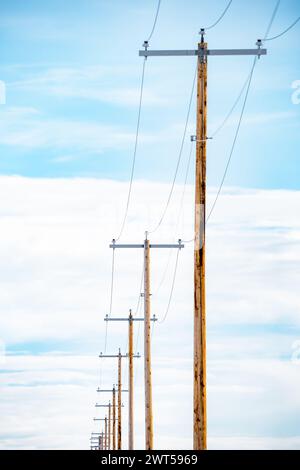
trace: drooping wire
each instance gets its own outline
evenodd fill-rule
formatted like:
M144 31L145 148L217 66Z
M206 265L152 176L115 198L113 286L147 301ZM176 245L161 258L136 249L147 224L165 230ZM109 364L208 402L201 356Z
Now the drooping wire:
M267 40L268 37L276 15L280 4L281 2L281 0L277 0L277 3L275 7L269 23L265 34L265 39L263 41Z
M142 288L144 277L144 257L143 259L143 264L142 268L141 279L139 287L138 298L136 307L134 313L132 314L134 318L135 317L138 315L138 314L141 303L142 292ZM128 337L126 341L126 346L125 351L128 351ZM139 330L140 323L139 321L138 324L138 328Z
M141 322L139 320L138 322L138 330L136 340L135 353L139 352L138 349L139 343L140 331L141 325L140 327ZM137 361L136 370L134 378L134 384L136 385L137 378L139 369L138 366L139 361ZM142 303L141 301L139 309L140 316L141 315L140 310L141 312Z
M113 248L112 258L111 271L110 295L109 316L110 318L112 313L113 300L114 284L115 264L115 249ZM105 334L104 349L104 353L105 355L107 349L108 329L108 321L106 321L105 324ZM101 389L102 383L102 360L100 363L99 384L100 389Z
M196 67L193 79L191 92L189 101L187 114L182 138L178 157L177 161L174 175L169 194L163 211L158 223L153 230L149 230L148 233L152 233L156 232L162 223L168 209L174 189L177 176L182 156L185 141L186 137L191 108L192 104L195 86L197 71L197 67Z
M252 80L254 69L257 62L257 57L255 57L253 63L249 80L241 112L233 141L230 152L220 184L216 195L211 208L208 215L206 219L206 223L208 222L215 207L222 189L228 170L238 137L247 101Z
M187 181L189 173L190 168L191 158L193 152L194 146L194 140L191 140L190 150L189 152L186 170L185 177L182 194L181 197L180 205L179 209L177 222L175 230L176 233L178 228L179 223L179 219L183 211L184 198L185 196Z
M221 15L216 22L209 26L204 28L205 30L209 30L213 28L222 20L230 6L232 2L232 0L230 0L225 9L222 13Z
M139 289L138 299L137 304L135 311L134 316L137 316L139 310L140 302L141 304L142 289L144 277L144 259L143 257L142 271L141 275L141 279Z
M148 43L151 39L154 32L156 26L159 13L161 4L161 0L158 0L157 8L154 21L152 29L150 34L147 40Z
M239 102L246 87L250 79L252 69L252 65L251 68L250 72L239 93L233 105L221 123L212 134L210 134L212 138L216 136L221 130L225 125ZM194 241L194 237L186 240L182 240L183 243L188 244Z
M129 188L128 192L126 205L124 217L118 237L114 240L118 241L122 235L126 221L128 213L131 195L132 189L133 180L135 168L136 158L138 145L140 126L141 115L142 103L144 86L145 70L146 58L145 56L143 63L142 69L142 73L140 89L139 103L138 110L138 114L136 130L135 139L134 149L132 163L130 179Z
M113 301L114 283L115 263L115 250L113 247L112 261L111 274L111 279L110 296L110 300L109 315L107 316L111 317L112 311ZM107 346L108 326L108 321L106 321L105 334L104 353L106 353Z
M279 34L273 37L269 38L265 38L261 41L269 41L274 40L282 36L288 32L290 30L299 22L300 18L300 15L290 26Z
M257 62L257 56L255 56L251 70L244 100L237 127L236 130L233 142L227 162L225 168L221 182L214 200L212 206L206 219L206 224L210 218L215 207L222 189L228 170L231 160L235 147L242 121L247 101L255 67ZM276 4L269 23L267 28L265 36L268 35L273 23L279 6L280 0L278 0Z
M154 320L152 327L151 336L150 340L151 342L151 346L153 343L153 339L154 335L155 325L156 322Z
M189 172L192 153L194 146L194 142L192 139L188 157L187 166L186 168L185 177L181 199L178 214L177 220L174 232L176 235L180 220L180 218L183 209L183 205L186 188L187 181ZM160 280L157 287L152 295L155 296L157 295L165 280L171 259L173 250L172 251L172 247L169 251L166 265Z
M111 316L113 303L114 282L115 264L115 248L113 248L112 259L111 276L111 280L110 297L110 303L109 312L109 316Z
M230 110L224 119L214 132L210 134L213 139L221 130L225 125L239 102L244 91L247 85L250 78L251 70L250 70L249 74L246 79L239 93L239 94ZM265 35L267 39L271 27L275 18L275 16L279 7L281 0L278 0L276 5Z
M250 72L239 93L239 94L230 110L224 119L221 123L211 135L212 138L214 138L221 130L226 124L240 100L247 85L249 81L250 77L251 71ZM251 68L252 70L252 65Z
M136 346L135 351L138 352L139 352L138 349L139 342L140 330L140 326L141 322L139 320L138 323L138 330L136 340ZM139 311L139 315L142 315L141 311L142 309L142 301L140 304Z
M143 63L142 72L142 76L141 81L139 102L138 115L136 131L134 150L133 157L130 180L125 212L123 220L120 231L118 237L114 240L118 241L122 235L127 217L128 213L129 206L132 188L137 150L139 134L141 113L144 84L145 72L146 56ZM109 316L111 316L112 310L113 295L114 275L114 248L113 250L112 270L111 281L110 306ZM157 22L161 4L161 0L158 0L158 4L152 29L147 41L149 42L154 32ZM106 352L107 345L108 323L106 321L105 336L105 344L104 351ZM102 382L102 363L101 361L100 376L100 389ZM138 310L140 303L140 299L141 295L139 295L138 303L136 312ZM141 286L143 279L143 275L142 277Z
M170 293L166 310L162 320L159 320L159 324L164 323L165 319L166 320L170 307L174 289L177 271L178 264L179 254L180 249L178 249L176 258L174 271L172 283Z

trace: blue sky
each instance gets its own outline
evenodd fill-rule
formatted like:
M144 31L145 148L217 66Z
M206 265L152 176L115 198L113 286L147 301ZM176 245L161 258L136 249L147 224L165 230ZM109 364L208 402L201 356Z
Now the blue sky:
M0 431L0 448L87 448L99 383L99 362L97 355L103 348L104 318L109 306L111 255L108 244L119 230L126 200L134 141L142 63L137 52L151 30L156 1L41 1L2 0L1 5L0 78L6 85L6 105L0 105L0 281L4 288L0 291L0 351L6 351L0 376L3 393L0 406L3 427ZM293 83L300 80L300 24L282 38L266 43L268 55L260 59L255 70L242 126L223 191L207 229L208 384L209 448L300 448L299 360L300 356L300 304L298 296L300 251L299 132L300 104L292 103ZM133 193L123 240L140 242L146 229L156 224L169 190L180 146L196 62L190 58L149 58L146 65L145 84ZM192 264L193 248L188 244L181 254L172 305L165 323L157 326L153 341L155 442L162 448L191 448L192 341ZM199 28L214 22L227 1L162 0L157 26L151 42L151 48L196 48ZM266 29L276 1L234 1L222 22L206 36L210 48L253 48ZM252 57L226 58L209 58L209 84L208 135L214 131L231 107L251 69ZM185 191L184 203L178 215L190 143L187 138L171 205L161 228L153 236L153 241L168 242L179 237L190 239L193 233L193 163ZM113 316L136 306L142 265L140 253L128 253L117 254ZM208 205L212 202L226 164L239 115L241 102L222 131L208 145ZM162 318L168 302L175 260L174 254L159 294L156 290L168 259L168 253L152 254L153 312ZM299 1L283 0L269 35L280 33L299 15ZM136 425L137 447L143 447L143 385L141 365L137 367L136 394ZM120 324L109 329L108 349L113 354L121 341L125 350L126 335ZM104 364L102 382L109 388L114 376L112 363ZM195 134L194 105L187 135ZM141 337L135 346L142 351Z
M149 33L155 9L154 2L88 1L45 2L23 1L1 2L1 57L0 74L7 87L7 105L0 110L7 123L2 132L0 172L4 174L18 174L37 177L86 176L127 180L129 175L137 113L137 98L141 72L142 59L138 57L138 50ZM291 104L292 83L299 78L299 26L282 38L267 44L268 56L261 59L255 71L243 126L227 180L227 184L249 187L298 188L297 159L299 152L299 106ZM153 58L146 63L145 94L141 125L141 139L138 151L136 174L138 178L150 177L157 180L169 182L174 171L193 77L194 58ZM175 0L163 2L156 30L151 42L152 48L194 48L198 38L197 33L200 27L214 20L224 2L182 2ZM206 36L211 48L239 47L253 47L257 38L262 36L266 30L275 2L234 2L224 20ZM209 65L209 132L213 131L230 108L249 72L252 59L248 57L232 58L210 58ZM228 155L239 111L238 107L231 121L208 146L208 185L219 184ZM270 34L282 31L296 17L298 10L296 1L286 1L281 4ZM194 109L191 116L190 134L194 132ZM183 180L184 169L182 165L178 179ZM24 139L24 129L31 131Z

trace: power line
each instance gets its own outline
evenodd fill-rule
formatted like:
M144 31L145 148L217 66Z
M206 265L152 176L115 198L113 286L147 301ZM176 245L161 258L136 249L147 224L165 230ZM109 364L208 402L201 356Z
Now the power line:
M158 3L156 12L154 21L152 29L150 34L147 40L148 43L152 37L153 34L155 29L159 13L161 4L161 0L158 0Z
M179 210L177 223L176 225L175 232L177 231L179 223L179 219L183 211L183 205L186 189L187 181L189 173L191 158L194 146L194 141L191 137L191 143L190 148L186 170L184 184L182 193L181 198L180 206Z
M188 176L190 167L191 157L194 146L194 142L192 139L190 149L188 156L188 160L186 170L184 183L178 214L177 220L174 232L177 233L178 225L179 227L180 218L183 208L183 204L185 193ZM165 280L169 265L171 260L172 250L170 248L169 252L166 265L157 288L156 289L153 295L155 296L157 295Z
M268 38L270 30L274 21L276 15L280 4L281 2L281 0L278 0L276 5L275 7L272 15L268 26L266 31L265 38L267 38ZM263 39L265 40L267 39Z
M114 281L115 263L115 251L113 248L112 259L111 277L110 300L110 305L109 312L109 316L111 316L112 311L113 299Z
M265 41L270 41L278 38L284 35L285 34L291 29L299 22L300 18L300 15L289 27L279 34L273 37L269 38L266 38L262 40Z
M143 63L142 72L142 76L141 81L139 102L138 115L136 131L135 142L133 156L131 172L130 181L125 212L123 220L120 231L118 237L116 237L116 242L121 238L127 218L131 195L133 179L134 175L136 158L138 143L140 124L141 113L143 93L144 86L145 68L146 61L147 57L146 56ZM151 32L148 38L147 42L149 42L154 32L156 25L160 9L161 0L159 0L158 3L155 17Z
M223 186L227 173L235 147L240 128L246 105L248 97L250 87L252 80L254 69L257 62L257 57L255 57L253 63L250 74L249 78L246 92L240 116L234 138L230 153L227 161L222 179L220 185L213 203L209 213L206 219L206 223L207 223L214 209L217 202ZM280 2L280 0L278 0L276 4L269 23L266 32L265 36L268 35L274 21Z
M159 321L160 324L164 322L166 320L169 310L171 303L172 298L174 289L178 265L179 253L180 249L179 251L178 249L175 264L174 273L172 282L171 289L167 306L163 319Z
M115 263L115 251L113 248L112 258L111 277L110 295L110 299L109 316L110 317L112 313L113 298L114 284ZM106 323L105 330L105 336L104 349L104 353L106 353L107 346L108 326L108 322L104 322Z
M232 2L232 0L230 0L225 9L221 15L216 22L209 26L210 27L206 27L203 29L208 30L214 28L222 19L224 17Z
M153 339L155 327L155 323L157 322L153 322L152 326L151 337L151 344L153 344Z
M251 70L245 81L239 93L239 94L232 107L224 119L214 132L210 134L212 138L216 136L221 130L225 125L236 107L239 102L244 91L250 78ZM265 35L267 37L268 35L274 20L281 1L282 0L278 0L276 5Z
M162 223L168 209L174 189L175 184L182 155L186 136L189 119L194 92L196 79L197 67L196 67L193 79L192 88L188 106L188 109L185 123L183 135L182 137L180 149L177 161L174 175L167 201L162 214L156 226L153 230L149 230L148 233L153 233L159 228Z
M138 144L140 125L142 103L144 84L145 71L146 57L145 57L142 68L142 75L141 79L140 92L138 112L137 126L136 129L135 142L133 156L131 172L129 187L125 212L123 220L119 234L115 241L118 241L122 235L127 217L129 207L132 188L133 179L134 175L136 158Z
M210 135L213 139L221 130L225 125L232 114L234 110L239 102L244 91L247 85L250 78L251 73L251 69L250 72L240 91L238 96L235 101L232 107L224 119L214 132Z
M136 341L135 351L138 352L139 340L140 334L141 322L138 322L138 329ZM139 368L138 363L137 361L135 376L134 380L134 384L136 385ZM141 312L141 310L142 302L141 304L140 302L140 306L139 308Z
M255 66L257 62L257 57L255 57L253 63L247 88L246 93L241 112L238 123L233 142L230 152L229 157L227 161L222 179L215 198L209 213L206 219L206 223L207 223L214 209L217 202L223 186L227 173L231 160L235 147L240 128L245 109L246 104L252 79Z
M141 113L144 84L145 72L146 56L143 64L141 81L137 123L135 141L132 164L131 172L130 181L127 199L124 217L118 237L114 240L118 241L122 235L127 217L129 207L132 188L137 150L139 134ZM110 299L110 303L109 316L111 316L112 310L113 295L114 277L114 251L113 249L112 267L111 282ZM161 0L159 0L158 3L154 21L151 32L148 38L148 42L149 42L154 32L156 25L160 9L161 4ZM106 322L105 335L105 342L104 350L106 353L107 346L108 326L108 322ZM100 387L101 389L102 377L102 364L101 362L100 373ZM140 303L140 294L139 297L136 311L138 311ZM142 286L143 276L142 274L141 287Z
M135 311L135 317L138 314L139 308L141 302L141 298L142 288L144 277L144 260L143 258L142 271L140 285L138 298L137 305Z

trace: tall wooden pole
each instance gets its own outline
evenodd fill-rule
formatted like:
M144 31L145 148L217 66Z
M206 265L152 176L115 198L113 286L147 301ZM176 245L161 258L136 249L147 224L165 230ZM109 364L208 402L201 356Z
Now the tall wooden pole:
M108 450L111 450L111 403L109 400L108 415Z
M152 403L152 383L151 360L151 345L150 322L150 245L147 236L144 245L144 352L145 386L145 446L146 450L153 450L153 426Z
M116 450L116 395L115 386L113 386L113 393L112 412L112 421L113 427L112 434L113 450Z
M122 439L121 428L122 430L121 423L121 408L121 389L122 385L121 380L121 362L122 358L121 354L121 350L119 348L118 367L118 424L118 450L122 450Z
M105 417L105 436L104 445L104 449L107 450L107 445L108 441L107 436L107 417Z
M194 434L194 450L203 450L207 448L207 427L206 404L206 321L205 298L205 219L206 197L206 147L207 91L207 63L206 56L200 54L198 61L197 111L196 159L195 203L195 238L194 261ZM202 36L198 49L206 49L207 45L204 41Z
M128 382L129 386L128 385L129 391L129 415L128 438L128 449L133 451L134 447L134 422L133 399L133 392L134 394L133 387L133 327L132 312L130 309L129 319L128 326L129 324L128 331L129 337L128 341L129 347L129 378Z

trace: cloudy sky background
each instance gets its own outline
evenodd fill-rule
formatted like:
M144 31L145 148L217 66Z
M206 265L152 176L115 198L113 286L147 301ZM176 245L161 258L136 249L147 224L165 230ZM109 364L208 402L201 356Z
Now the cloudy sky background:
M1 407L0 447L4 449L37 448L88 448L90 432L99 428L91 418L104 416L103 410L95 409L94 404L109 399L95 392L100 380L100 364L97 356L104 346L104 316L109 310L111 251L107 246L119 230L127 194L137 112L141 62L136 53L151 29L156 2L120 1L50 2L1 1L1 53L0 78L6 84L6 104L0 106L0 272L2 288L0 293L1 383ZM299 68L299 26L287 35L268 44L268 56L261 58L256 67L243 124L226 183L207 229L208 405L209 448L300 448L300 304L298 292L300 273L299 110ZM153 59L147 61L139 147L132 201L123 241L141 242L146 231L157 223L167 197L180 145L195 66L192 58ZM192 448L192 381L193 247L189 243L180 254L173 300L165 323L156 324L153 334L153 375L155 448ZM152 48L195 48L199 28L213 22L227 2L163 1ZM234 2L223 22L206 36L210 47L251 47L265 31L276 2ZM213 132L231 107L250 71L251 59L247 58L214 58L209 61L209 133ZM152 236L153 243L193 237L193 163L185 190L183 186L190 145L187 139L172 202L162 227ZM122 250L117 252L113 315L126 315L129 308L136 309L142 268L142 252ZM177 253L152 251L152 311L161 319L165 316ZM222 176L238 119L239 107L226 126L208 145L208 208ZM136 359L136 446L143 449L143 359ZM300 13L297 1L282 1L270 35L283 31ZM128 347L125 324L109 324L107 353ZM101 383L107 389L116 381L116 362L103 359ZM142 352L141 332L135 327L136 350ZM124 444L126 448L127 401L124 396ZM187 135L195 132L194 108ZM122 373L127 384L126 361Z

